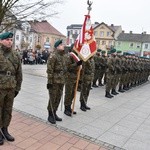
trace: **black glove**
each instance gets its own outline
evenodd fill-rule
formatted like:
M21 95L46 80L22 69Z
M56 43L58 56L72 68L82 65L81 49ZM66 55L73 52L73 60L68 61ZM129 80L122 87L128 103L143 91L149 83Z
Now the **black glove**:
M82 60L81 60L77 62L77 66L83 65L82 64Z
M16 97L17 96L19 92L17 91L15 91L15 96L13 97Z
M47 89L50 89L54 86L52 84L47 84Z

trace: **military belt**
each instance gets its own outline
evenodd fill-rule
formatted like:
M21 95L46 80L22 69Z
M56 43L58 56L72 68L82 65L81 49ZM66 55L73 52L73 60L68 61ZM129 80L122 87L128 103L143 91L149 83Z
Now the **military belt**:
M0 71L0 75L13 76L14 76L13 72L12 74L11 71Z

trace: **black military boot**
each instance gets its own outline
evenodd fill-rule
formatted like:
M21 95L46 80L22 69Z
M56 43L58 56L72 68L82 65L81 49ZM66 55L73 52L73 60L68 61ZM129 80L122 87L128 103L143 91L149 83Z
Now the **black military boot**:
M49 111L48 121L53 124L56 124L56 121L54 113L51 111Z
M110 93L106 91L105 97L110 98L114 97L110 94Z
M118 90L119 92L123 93L126 92L122 89L121 85Z
M56 113L56 111L54 111L55 119L57 121L62 121L62 118L58 117Z
M88 110L85 108L85 104L86 103L82 102L81 103L80 109L83 111L84 111Z
M115 89L112 89L112 90L111 94L116 95L120 93L117 93Z
M85 103L85 107L88 111L89 110L92 108L88 107Z
M8 139L6 140L13 142L11 141L15 141L15 138L8 133L8 128L7 127L3 127L2 130L3 133L5 137L4 138Z
M71 106L69 105L70 106L65 106L64 114L68 115L66 116L71 116L72 115L71 112Z
M3 145L4 143L3 138L3 136L0 130L0 145Z
M66 116L71 116L72 114L72 112L71 105L67 106L65 106L65 109L64 114L68 115ZM77 114L77 112L75 111L73 111L73 114Z
M104 86L104 83L103 85L100 81L99 86Z
M98 87L94 81L92 87Z
M128 87L124 85L123 88L123 90L130 90L127 88Z

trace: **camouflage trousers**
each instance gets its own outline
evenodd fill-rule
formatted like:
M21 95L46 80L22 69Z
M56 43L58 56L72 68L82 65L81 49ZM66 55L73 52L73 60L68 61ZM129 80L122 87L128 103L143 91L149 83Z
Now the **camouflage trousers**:
M65 96L64 105L67 106L71 105L72 103L72 101L74 97L75 88L76 84L76 80L74 79L72 80L67 80L65 86Z
M87 103L88 98L91 87L91 81L84 81L83 83L82 81L81 87L80 100L80 102L83 102Z
M106 91L109 92L110 92L110 91L113 87L113 81L114 75L107 73L106 80Z
M15 89L7 89L3 90L5 89L0 89L0 128L4 127L8 127L10 123L12 116L12 111L14 99L15 93Z
M48 90L49 92L49 97L48 108L47 106L48 111L57 111L61 98L62 97L64 84L62 84L54 83L52 88Z

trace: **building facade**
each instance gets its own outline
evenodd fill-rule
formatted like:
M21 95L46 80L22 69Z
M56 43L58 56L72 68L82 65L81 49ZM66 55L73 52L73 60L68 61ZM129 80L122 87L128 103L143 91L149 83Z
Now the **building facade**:
M117 50L121 50L123 52L128 52L133 53L139 56L148 56L150 52L150 35L145 33L144 31L142 34L136 34L132 33L132 31L129 32L131 33L126 33L122 32L118 37L116 41L115 47Z

